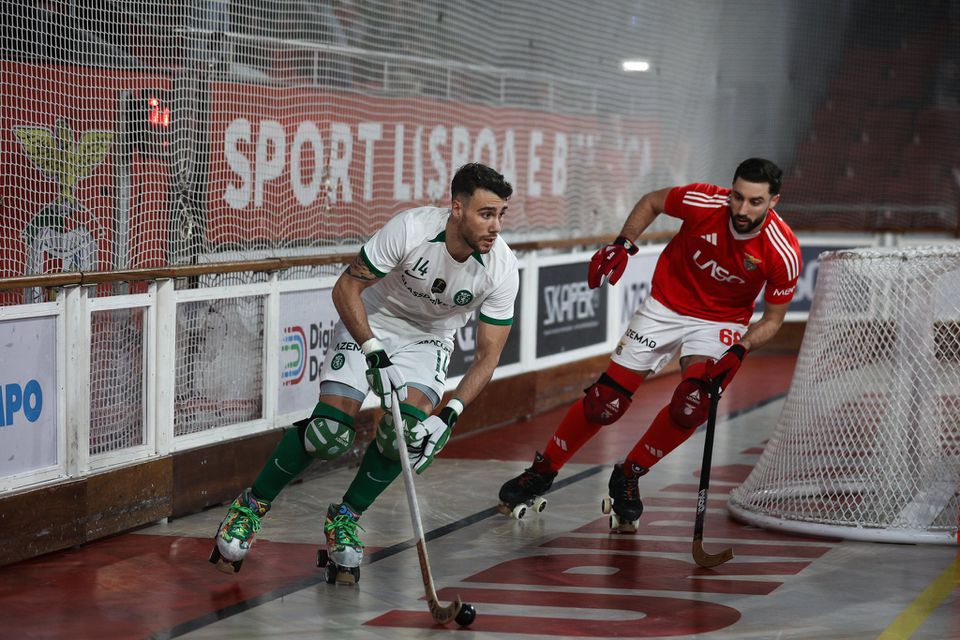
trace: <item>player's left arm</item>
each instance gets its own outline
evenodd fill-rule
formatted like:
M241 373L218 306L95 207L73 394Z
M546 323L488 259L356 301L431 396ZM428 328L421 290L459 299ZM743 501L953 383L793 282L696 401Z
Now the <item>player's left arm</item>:
M768 342L777 334L783 323L790 303L772 304L768 302L764 307L764 311L760 319L750 326L739 342L747 351L754 351Z
M455 390L454 397L458 398L466 406L477 397L489 381L498 363L509 334L512 324L492 324L481 320L477 322L476 346L474 359Z
M444 447L460 414L468 404L476 398L490 380L499 360L511 328L511 324L493 324L480 320L477 324L477 332L475 358L461 380L448 404L437 414L430 416L413 429L411 436L413 440L421 442L414 453L413 466L417 473L422 473L432 462L434 458Z

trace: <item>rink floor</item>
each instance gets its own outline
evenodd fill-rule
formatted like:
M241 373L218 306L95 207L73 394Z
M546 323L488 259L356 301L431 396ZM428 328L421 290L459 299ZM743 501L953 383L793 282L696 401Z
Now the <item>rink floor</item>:
M752 354L721 403L704 546L711 553L732 546L737 557L714 570L696 567L690 553L703 439L702 429L640 481L646 510L636 535L610 534L600 507L612 463L622 458L673 390L678 376L666 376L642 386L627 416L592 440L558 475L545 512L514 521L495 512L498 486L528 466L534 452L543 446L566 409L562 407L527 421L455 438L417 485L434 580L444 604L459 595L479 610L471 628L435 626L426 607L402 480L398 480L362 518L367 553L358 586L327 585L315 563L327 503L339 500L355 470L339 470L290 486L276 501L240 574L220 574L207 560L216 528L227 505L0 569L0 601L4 615L0 637L22 639L188 638L192 639L389 638L584 638L827 639L960 638L957 552L954 546L892 545L795 536L749 527L729 518L724 507L730 490L747 476L777 422L796 360L791 356Z

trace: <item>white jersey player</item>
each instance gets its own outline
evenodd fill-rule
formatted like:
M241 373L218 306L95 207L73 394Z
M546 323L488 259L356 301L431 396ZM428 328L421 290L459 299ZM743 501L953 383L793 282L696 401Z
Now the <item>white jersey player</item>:
M237 572L263 517L281 490L315 459L331 460L351 450L355 435L353 422L369 389L380 397L382 406L389 410L394 392L398 396L411 466L421 474L445 444L458 417L491 378L511 328L519 283L518 260L499 234L512 189L500 173L476 162L459 168L451 183L451 207L420 207L399 213L365 243L357 257L338 279L332 297L340 317L321 371L320 398L312 414L286 433L252 485L235 500L220 527L211 561L224 571ZM400 474L401 465L390 411L385 411L357 472L340 503L329 505L325 524L327 551L321 551L319 562L327 566L327 581L356 582L363 553L357 519ZM431 415L443 396L455 331L465 325L474 312L478 318L475 357L449 401L439 413Z

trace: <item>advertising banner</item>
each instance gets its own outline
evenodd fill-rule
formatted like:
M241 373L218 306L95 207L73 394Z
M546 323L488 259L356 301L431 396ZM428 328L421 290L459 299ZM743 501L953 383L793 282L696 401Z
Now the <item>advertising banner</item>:
M539 283L536 356L540 358L604 342L606 338L607 298L607 287L590 290L586 280L586 262L541 267L539 273Z
M7 477L56 466L59 462L56 359L57 339L55 317L0 321L0 362L4 363L3 371L0 375L0 477Z
M309 414L315 406L319 393L319 376L332 336L333 328L339 318L330 296L333 289L282 293L280 297L280 341L278 405L278 413L283 414L298 412Z

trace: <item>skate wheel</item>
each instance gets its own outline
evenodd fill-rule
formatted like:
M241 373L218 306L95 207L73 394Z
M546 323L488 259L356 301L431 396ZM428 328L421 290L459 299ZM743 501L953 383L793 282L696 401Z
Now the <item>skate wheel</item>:
M510 515L515 519L520 520L526 514L527 508L526 504L522 504L514 507Z
M320 568L325 567L328 563L328 553L326 549L319 549L317 552L316 566Z
M615 513L611 513L609 517L609 528L613 531L618 531L620 523L619 518Z
M610 497L606 497L602 499L601 510L603 514L610 514L612 510L612 501Z
M324 579L327 584L334 584L337 582L338 574L337 568L335 564L331 561L326 564L324 568Z
M219 563L222 557L216 544L215 544L210 556L209 562L215 564Z
M547 504L547 500L541 497L538 497L533 500L532 504L532 508L538 513L542 513L545 509Z

